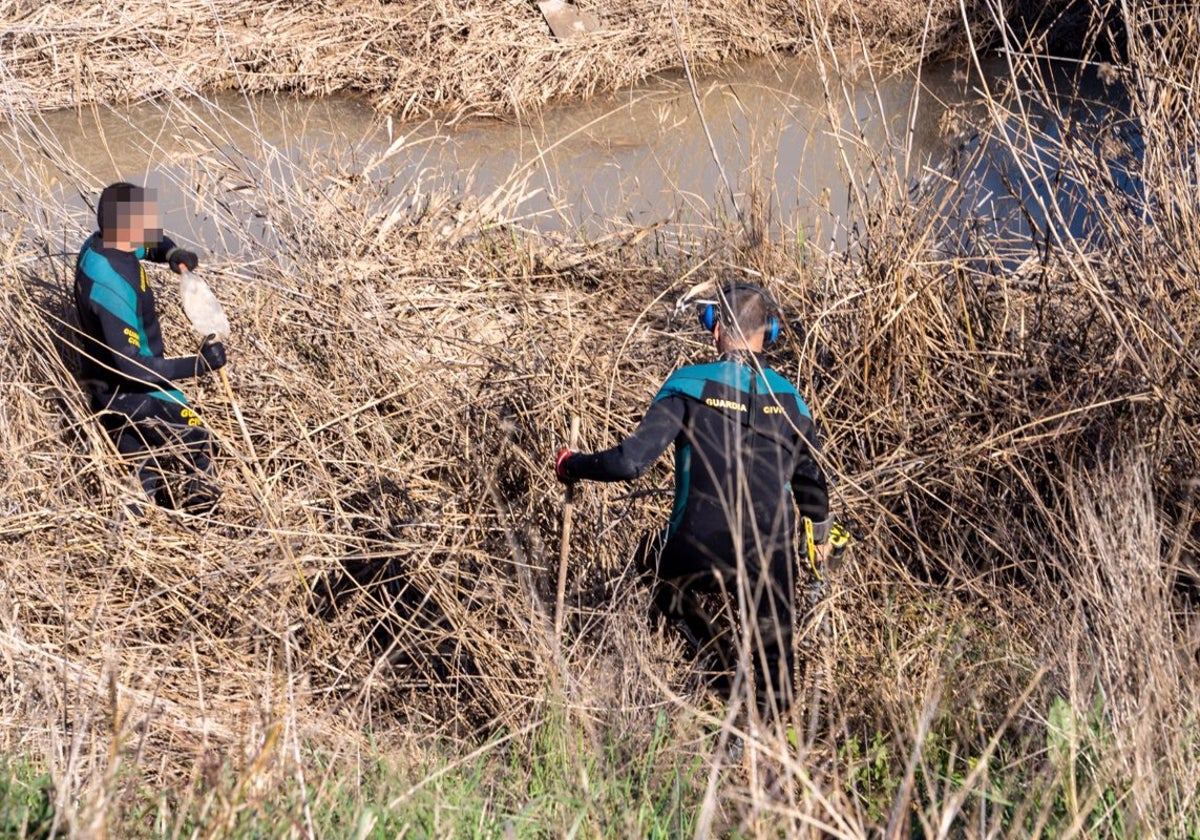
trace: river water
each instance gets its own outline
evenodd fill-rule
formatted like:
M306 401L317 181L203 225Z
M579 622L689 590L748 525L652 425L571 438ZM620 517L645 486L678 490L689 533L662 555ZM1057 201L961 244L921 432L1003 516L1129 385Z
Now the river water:
M933 179L970 146L971 123L986 122L980 91L1003 82L1007 66L1000 59L980 66L945 64L885 77L855 69L839 74L830 65L802 59L768 59L729 68L692 84L682 73L666 76L635 88L514 118L455 125L434 121L398 124L350 96L311 100L283 96L247 98L228 92L205 100L140 103L136 106L50 113L0 131L0 163L21 189L56 189L81 228L90 227L86 202L105 183L123 178L159 188L166 230L215 254L234 249L213 209L213 189L235 195L266 182L287 184L299 167L326 167L336 174L371 178L390 185L380 201L419 203L434 195L459 195L461 208L485 208L480 217L546 233L566 230L596 237L623 226L660 226L682 240L699 239L714 222L747 214L771 234L838 248L851 239L865 202L881 188L904 190ZM1011 155L1002 150L971 159L973 186L955 198L953 214L1012 218L1029 227L1013 205ZM267 247L286 247L265 210L244 221L247 229ZM225 167L230 175L215 187L195 177L197 160Z

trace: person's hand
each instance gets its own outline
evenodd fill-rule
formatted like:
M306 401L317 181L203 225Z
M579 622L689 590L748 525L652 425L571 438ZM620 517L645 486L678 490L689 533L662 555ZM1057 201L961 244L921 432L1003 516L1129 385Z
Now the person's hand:
M818 568L823 568L828 562L832 554L833 546L831 541L827 541L814 546L816 556L815 560Z
M209 340L216 337L210 337L210 339L206 339L200 350L199 356L208 371L214 371L219 369L226 365L227 361L225 349L222 343L216 340Z
M562 447L557 451L555 462L555 473L558 480L565 484L571 484L577 480L570 477L564 472L564 462L573 454L568 447Z
M175 247L170 249L166 255L166 261L171 270L178 274L185 268L189 271L195 271L198 266L198 258L195 253L178 247Z

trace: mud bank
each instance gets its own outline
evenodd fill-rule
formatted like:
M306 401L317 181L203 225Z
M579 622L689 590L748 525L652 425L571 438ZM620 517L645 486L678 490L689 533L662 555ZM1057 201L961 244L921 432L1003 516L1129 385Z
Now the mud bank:
M600 28L566 42L556 40L535 4L526 0L388 3L356 0L322 3L261 3L248 0L191 0L163 5L145 0L100 6L78 0L45 3L22 1L0 5L0 93L6 110L41 110L136 101L165 93L204 94L233 87L250 93L286 90L311 95L358 91L383 112L409 118L434 112L467 115L513 114L555 100L628 85L684 63L700 71L737 58L800 50L810 45L871 45L874 53L909 59L949 50L962 38L963 16L958 3L936 0L926 6L898 3L698 0L690 3L635 0L579 4L599 17ZM982 22L975 36L985 38L992 25Z

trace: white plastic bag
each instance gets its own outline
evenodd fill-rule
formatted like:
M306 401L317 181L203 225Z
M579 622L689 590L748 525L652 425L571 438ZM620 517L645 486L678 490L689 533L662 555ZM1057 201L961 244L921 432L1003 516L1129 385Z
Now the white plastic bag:
M221 305L207 284L193 272L185 269L181 276L181 295L183 309L196 332L204 336L215 335L218 340L226 340L230 334L230 325Z

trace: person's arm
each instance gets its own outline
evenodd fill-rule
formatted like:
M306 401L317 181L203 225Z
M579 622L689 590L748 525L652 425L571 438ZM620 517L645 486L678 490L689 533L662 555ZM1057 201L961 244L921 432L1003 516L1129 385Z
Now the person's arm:
M587 480L608 481L625 481L637 478L662 454L682 429L685 407L683 397L672 395L656 400L651 406L633 433L614 448L591 454L580 453L569 454L556 464L556 471L563 481Z
M110 349L118 374L153 389L170 389L174 380L190 378L224 364L223 348L205 349L200 356L193 355L176 358L168 358L152 353L144 323L138 312L138 295L135 290L140 286L141 274L134 259L111 261L90 248L85 248L80 257L78 269L90 279L88 298L78 302L90 308L99 323L99 338Z
M801 442L790 484L799 513L813 523L814 543L821 544L827 543L832 520L829 510L829 501L827 480L815 456L820 451L815 424L810 424Z
M179 274L181 266L190 271L195 271L198 265L198 257L194 252L180 247L168 236L163 235L159 242L146 250L145 258L151 262L160 263L167 263L172 271Z
M105 344L111 349L116 368L122 376L155 389L172 389L174 381L191 378L220 367L224 362L224 352L222 347L215 353L206 349L201 355L193 355L174 358L141 354L143 339L136 326L136 317L129 317L133 312L115 312L106 306L94 304L93 308L99 320Z

